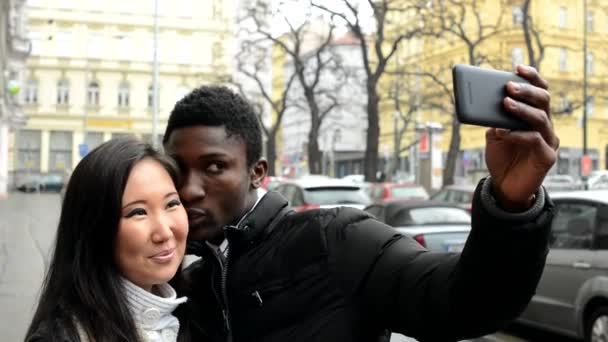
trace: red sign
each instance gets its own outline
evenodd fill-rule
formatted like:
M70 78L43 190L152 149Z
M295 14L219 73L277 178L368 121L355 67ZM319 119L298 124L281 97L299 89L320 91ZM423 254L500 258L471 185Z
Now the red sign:
M582 168L582 174L583 176L587 176L590 174L592 167L592 160L590 156L588 155L584 155L581 160L582 164L581 166Z
M426 133L422 133L420 137L420 145L419 143L420 152L424 153L428 152L428 137Z

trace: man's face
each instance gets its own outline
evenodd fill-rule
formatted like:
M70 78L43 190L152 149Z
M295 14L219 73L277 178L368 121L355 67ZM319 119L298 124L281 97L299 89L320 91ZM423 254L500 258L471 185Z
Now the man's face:
M188 213L189 229L189 239L200 240L206 240L218 244L224 239L223 226L235 224L253 205L257 198L256 191L265 175L265 167L259 168L260 163L266 164L263 160L252 167L247 166L246 144L239 138L234 136L228 138L224 126L193 126L176 129L172 132L165 146L167 153L176 160L179 166L181 175L181 184L178 192Z

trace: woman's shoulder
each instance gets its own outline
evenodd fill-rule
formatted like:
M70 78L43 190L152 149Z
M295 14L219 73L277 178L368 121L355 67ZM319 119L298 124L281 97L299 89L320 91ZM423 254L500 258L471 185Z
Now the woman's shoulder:
M79 334L73 331L70 326L70 322L63 318L54 317L40 322L36 328L26 337L25 342L88 342L80 338Z

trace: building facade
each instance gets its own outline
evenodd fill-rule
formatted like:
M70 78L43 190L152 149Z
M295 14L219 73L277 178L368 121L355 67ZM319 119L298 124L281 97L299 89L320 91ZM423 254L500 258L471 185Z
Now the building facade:
M25 73L25 60L31 48L27 38L27 33L24 0L1 0L0 5L0 124L0 199L6 197L10 181L9 177L10 149L9 143L11 134L25 124L25 117L23 113L21 100L19 94L21 90Z
M549 81L552 98L552 113L556 131L561 140L559 155L555 168L550 172L580 177L583 142L583 84L584 64L587 64L588 94L587 103L588 155L592 158L592 169L606 169L608 149L608 89L605 85L608 67L605 62L608 57L608 5L603 1L587 0L588 8L585 14L582 0L536 0L531 2L529 13L545 53L539 65L542 76ZM499 31L482 42L475 49L476 64L497 69L514 70L515 65L530 62L522 25L523 21L522 1L514 0L506 1L488 0L478 2L483 25L487 27L499 23ZM458 63L470 64L469 51L461 39L447 33L440 38L412 39L402 44L397 58L400 65L411 71L419 71L421 75L433 74L451 89L451 66ZM456 178L466 182L473 182L487 173L484 160L485 128L462 125L459 156L456 163ZM419 120L423 122L438 122L443 128L442 138L439 144L445 158L449 147L453 113L421 109ZM392 144L392 108L385 106L381 123L382 135L386 144ZM463 28L473 41L477 38L478 24L470 7ZM437 85L429 81L428 77L421 76L420 99L439 91ZM406 146L419 138L421 134L411 131L403 142ZM405 152L403 158L411 160L411 165L417 165L416 154ZM587 33L588 50L587 57L583 54L584 29ZM446 99L445 106L449 107L449 94L440 94ZM541 52L536 45L536 60ZM440 2L432 2L431 6L438 6ZM391 77L386 77L385 83L391 82Z
M134 135L152 142L154 93L153 84L154 28L155 1L118 1L29 0L28 4L29 34L31 49L21 97L28 120L25 127L10 136L13 149L10 161L15 184L32 174L61 174L71 171L83 155L101 143L117 136ZM215 83L229 83L231 75L234 33L234 1L214 0L199 1L191 0L158 0L158 23L159 107L158 132L159 141L174 103L198 85Z

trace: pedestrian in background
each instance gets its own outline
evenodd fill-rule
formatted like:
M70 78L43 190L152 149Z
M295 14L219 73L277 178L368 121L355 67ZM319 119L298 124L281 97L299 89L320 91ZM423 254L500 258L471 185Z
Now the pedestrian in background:
M186 214L176 191L177 171L173 161L155 151L148 145L134 139L116 139L102 144L82 159L73 172L65 194L52 257L35 314L26 336L26 341L125 341L157 341L170 342L178 340L179 321L171 314L177 306L185 302L186 298L177 298L175 291L167 282L178 272L184 254L188 227Z
M313 210L295 213L284 198L274 191L259 197L257 191L266 175L267 163L261 156L262 142L259 121L251 107L243 98L224 87L204 86L194 90L176 104L169 118L163 142L166 152L176 160L182 177L179 193L189 215L188 251L203 257L188 267L176 283L177 292L190 298L183 312L189 329L195 336L216 341L351 341L377 341L391 330L423 341L455 341L495 332L520 314L533 295L543 269L548 249L548 238L554 207L541 185L545 176L555 162L559 140L555 134L549 113L550 100L546 81L532 68L519 66L518 73L532 85L508 84L505 105L510 112L528 122L534 129L524 132L489 129L486 136L486 158L490 176L478 184L472 206L472 230L462 254L430 253L412 239L400 234L360 210L346 208Z

